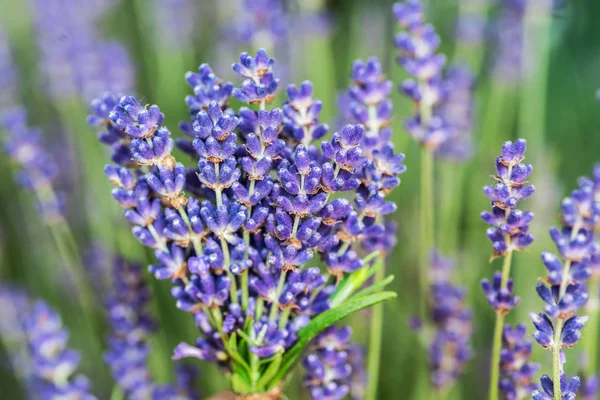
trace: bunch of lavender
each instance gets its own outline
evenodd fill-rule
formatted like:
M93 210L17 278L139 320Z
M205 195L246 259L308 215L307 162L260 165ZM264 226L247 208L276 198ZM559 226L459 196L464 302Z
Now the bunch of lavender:
M599 254L600 246L594 241L593 229L600 219L600 204L595 199L595 183L589 178L580 178L577 189L572 192L571 196L565 198L562 203L562 229L552 228L549 233L561 256L560 258L549 252L542 252L542 260L548 272L544 282L537 285L537 293L546 304L543 312L538 314L530 314L536 329L534 337L541 346L553 352L553 377L542 376L542 385L546 393L550 394L548 388L552 389L555 399L569 398L567 393L576 391L563 386L562 364L566 361L562 349L573 347L581 337L581 330L588 320L588 316L578 316L576 312L585 305L589 297L585 282L591 275L590 267L591 259Z
M349 395L354 399L362 399L364 395L365 373L362 362L361 348L354 345L350 342L351 331L349 327L339 328L332 325L316 337L303 363L307 373L304 379L306 387L308 388L313 399L317 400L334 399L341 399Z
M532 342L526 338L526 325L520 324L513 328L508 324L503 327L502 348L500 359L500 373L501 373L499 385L500 390L503 394L503 398L513 400L521 400L529 397L533 391L538 389L538 385L533 382L534 376L540 370L540 365L536 363L531 363Z
M32 391L40 398L54 399L63 398L71 398L85 400L97 399L90 392L89 381L82 375L74 375L80 361L80 354L68 347L68 332L64 330L60 317L45 302L37 301L25 314L22 321L33 364L31 382Z
M149 314L148 310L150 293L144 282L142 269L140 265L127 263L116 256L114 263L113 271L114 277L114 292L108 302L109 319L112 332L109 341L109 348L105 355L105 359L110 367L113 376L127 398L139 399L152 398L175 399L177 395L176 388L169 386L160 386L153 381L147 365L150 349L148 343L148 338L156 329L156 324Z
M429 313L434 326L433 337L429 346L429 362L431 370L431 384L438 392L443 392L449 389L458 379L466 362L472 358L472 350L470 344L472 333L472 311L465 306L465 290L453 284L451 280L451 276L455 266L454 260L443 257L435 250L431 256L431 267L430 308Z
M498 182L493 186L484 186L484 192L491 202L492 212L485 211L481 213L481 218L492 227L487 230L487 236L492 241L494 252L492 260L498 257L504 257L502 272L495 272L492 282L484 278L481 284L489 304L496 311L496 322L493 339L490 390L490 399L498 399L500 362L502 342L502 337L505 315L518 304L519 298L513 295L513 282L510 276L510 271L513 252L522 251L534 241L533 235L529 231L529 225L533 218L533 213L517 210L518 202L530 196L535 190L534 185L528 185L527 180L532 171L532 165L523 163L527 142L523 139L519 139L515 143L507 142L502 146L502 153L496 160L496 174L493 178Z
M177 307L192 314L202 335L193 346L182 342L175 350L174 359L191 356L216 363L229 371L233 388L238 394L279 393L281 380L311 338L344 315L392 296L385 293L349 298L380 266L375 260L387 239L384 227L375 217L394 210L395 206L384 198L402 170L402 156L393 154L393 147L376 162L363 155L361 145L364 129L362 125L349 125L318 147L311 143L323 135L318 121L319 103L313 100L310 82L288 88L289 101L282 108L266 109L274 98L279 82L273 72L274 61L262 49L254 57L244 52L232 68L244 79L239 89L218 79L207 65L200 66L199 74L187 74L188 82L194 86L194 96L187 99L195 120L181 124L192 141L179 143L197 162L197 167L186 168L171 154L174 144L170 133L162 124L163 116L157 106L143 107L134 97L125 96L117 100L109 94L93 103L90 121L108 130L100 136L113 150L114 166L107 166L105 172L116 187L112 196L126 209L125 217L134 224L133 233L145 245L154 249L158 262L149 269L158 279L172 280ZM308 266L315 253L322 255L334 280ZM258 111L244 106L237 113L227 104L231 94L251 106L258 105ZM355 192L355 203L336 195L340 192Z

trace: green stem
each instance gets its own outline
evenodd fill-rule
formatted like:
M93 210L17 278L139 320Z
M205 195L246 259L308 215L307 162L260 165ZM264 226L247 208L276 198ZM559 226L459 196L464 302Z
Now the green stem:
M553 382L555 382L554 387L554 400L562 400L560 382L561 375L560 356L560 352L561 346L557 344L561 343L561 334L564 321L563 319L558 319L555 329L555 333L553 351Z
M428 285L429 254L433 246L433 186L433 181L434 155L424 147L421 151L421 161L420 216L420 254L421 260L419 268L421 315L424 321L426 316Z
M378 304L373 306L372 313L370 334L369 339L369 351L367 367L368 375L368 385L366 395L366 400L377 400L379 372L381 352L381 347L383 328L383 304ZM382 265L376 272L374 278L374 284L380 282L385 276L385 269Z
M586 377L594 376L597 371L598 347L600 322L599 313L600 300L598 294L600 287L597 277L596 279L592 278L589 285L589 292L591 297L588 303L588 314L590 319L586 325L587 335L585 342L586 352L588 356L588 360L586 370Z
M496 320L493 339L492 347L491 372L490 376L489 399L492 400L498 400L499 396L499 387L498 389L500 370L500 357L502 342L502 337L504 322L505 312L502 310L496 312ZM505 256L502 269L502 280L501 287L505 288L509 280L513 253L510 249ZM510 238L507 234L507 243L510 248Z
M497 312L494 333L492 352L492 360L490 380L489 395L489 400L498 400L499 396L499 389L498 385L499 379L499 374L500 356L502 345L502 335L505 315L501 312Z

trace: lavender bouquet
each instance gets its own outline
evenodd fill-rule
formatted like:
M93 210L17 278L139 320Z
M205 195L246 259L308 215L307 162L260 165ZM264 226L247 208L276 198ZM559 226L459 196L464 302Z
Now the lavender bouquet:
M352 312L394 297L394 293L380 291L389 280L364 289L364 284L377 271L391 244L381 217L397 209L385 196L400 183L398 175L404 171L403 155L396 152L388 137L366 137L364 125L347 125L324 141L329 128L318 120L322 102L313 98L311 82L287 87L287 100L280 109L270 107L280 83L274 72L274 60L262 49L253 56L244 52L232 69L243 79L239 87L219 79L205 63L198 72L185 75L194 93L186 98L191 119L181 123L181 129L191 140L177 140L177 146L191 157L192 167L185 167L173 154L175 143L168 129L162 125L164 116L156 105L144 106L133 96L115 96L108 94L92 102L89 122L101 128L100 140L111 148L113 165L105 167L106 175L116 187L111 194L125 210L124 217L134 224L132 232L142 244L154 250L157 262L149 267L155 278L172 282L172 294L179 309L190 314L202 334L193 344L181 343L175 348L173 359L192 357L218 364L228 373L233 391L242 397L261 393L266 398L279 398L283 379L312 339L325 329L329 330L317 341L328 350L319 356L309 355L305 363L311 369L306 379L314 399L342 398L348 393L351 368L346 349L347 332L334 334L332 325ZM366 94L376 82L369 81L366 69L355 90ZM248 105L237 110L228 105L231 96ZM326 270L325 274L317 267L316 256L320 256Z

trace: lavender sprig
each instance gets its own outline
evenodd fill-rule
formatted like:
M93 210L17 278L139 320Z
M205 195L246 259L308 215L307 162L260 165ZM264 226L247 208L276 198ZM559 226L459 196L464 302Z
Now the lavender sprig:
M496 322L493 339L490 390L490 400L498 399L500 371L502 339L505 315L518 304L519 298L513 295L513 282L510 276L510 271L513 252L522 251L535 239L529 231L529 225L533 218L533 213L521 211L517 208L519 201L529 197L535 190L534 185L528 185L527 179L532 171L532 165L523 163L527 142L523 139L519 139L515 143L507 142L502 146L502 154L496 160L496 174L493 178L498 182L493 186L484 186L484 192L491 202L492 212L485 211L481 213L481 218L492 227L487 230L487 236L492 241L494 252L492 259L499 257L504 257L502 272L495 273L492 281L484 279L481 284L489 304L496 311Z
M431 383L437 391L443 392L449 389L458 379L463 370L464 366L473 356L470 342L473 331L472 326L472 311L465 304L465 293L464 289L453 284L451 276L455 266L454 260L443 257L435 250L431 256L431 285L430 289L431 305L429 312L434 326L434 334L429 347L429 360L431 371Z
M500 390L503 394L504 398L514 400L521 400L530 397L532 392L538 389L538 385L534 381L534 375L536 375L540 368L539 364L531 362L532 342L526 339L526 329L525 325L521 324L513 328L509 325L505 325L503 330L502 347L500 358L500 373L501 373L499 385Z
M34 391L42 398L75 398L85 400L92 400L97 398L90 393L89 382L83 375L74 375L80 361L79 353L68 348L68 333L64 330L60 317L45 302L39 301L32 305L31 310L23 317L23 326L34 363L32 375Z
M562 229L552 228L549 233L560 254L560 258L549 252L542 253L542 260L548 272L545 282L537 285L537 293L546 304L543 312L530 314L537 331L533 335L540 346L553 351L553 377L543 377L542 384L547 395L554 395L554 399L574 398L577 387L572 388L571 383L564 385L562 367L566 359L562 349L573 347L581 337L581 331L590 317L575 314L587 303L589 296L585 284L591 273L590 266L592 257L596 257L600 250L600 246L594 241L593 230L600 217L600 208L595 199L595 183L587 178L580 178L578 188L562 201Z
M362 360L360 348L350 342L351 329L347 327L341 328L331 326L316 337L308 355L304 358L304 367L306 371L304 382L314 400L340 400L351 394L351 398L363 398L356 396L356 391L353 395L351 390L357 391L357 385L363 386L364 366L359 362Z

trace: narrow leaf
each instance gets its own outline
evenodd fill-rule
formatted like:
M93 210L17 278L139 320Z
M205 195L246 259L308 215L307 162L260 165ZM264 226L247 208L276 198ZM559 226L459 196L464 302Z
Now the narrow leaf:
M273 388L288 372L293 366L298 357L300 356L304 349L315 336L323 330L349 315L355 312L373 305L396 297L396 293L392 292L383 292L348 301L319 315L312 320L303 328L298 332L298 342L284 354L280 369L270 382L267 390Z

